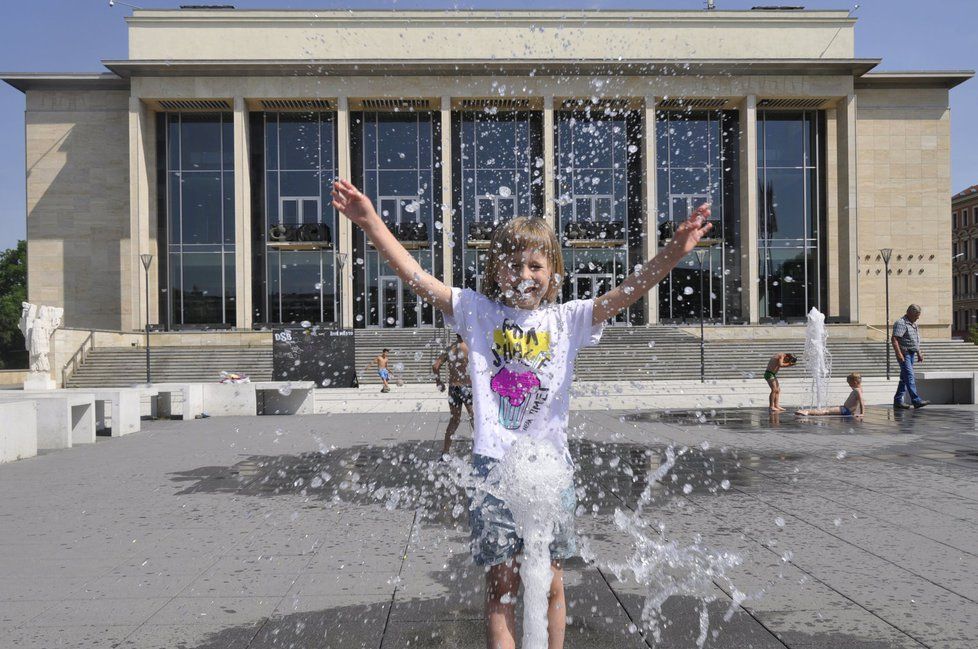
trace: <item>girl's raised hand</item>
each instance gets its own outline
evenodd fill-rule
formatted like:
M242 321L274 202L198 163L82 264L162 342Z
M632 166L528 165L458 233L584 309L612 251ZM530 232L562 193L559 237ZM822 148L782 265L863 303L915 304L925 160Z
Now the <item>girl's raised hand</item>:
M709 203L704 203L694 210L687 220L682 223L676 230L673 237L674 242L686 253L692 251L698 243L712 228L712 224L708 222L711 212L711 207Z
M362 228L366 227L372 218L378 218L370 199L356 188L353 184L346 180L340 179L333 183L332 198L332 205L358 226Z

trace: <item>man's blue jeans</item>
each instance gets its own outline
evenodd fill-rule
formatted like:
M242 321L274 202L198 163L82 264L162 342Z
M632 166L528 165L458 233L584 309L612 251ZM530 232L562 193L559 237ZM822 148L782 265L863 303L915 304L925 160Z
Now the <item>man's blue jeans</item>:
M916 352L907 352L903 354L904 360L899 363L900 367L900 378L896 393L894 397L894 403L903 403L904 396L907 392L913 405L921 402L921 398L917 393L913 366Z

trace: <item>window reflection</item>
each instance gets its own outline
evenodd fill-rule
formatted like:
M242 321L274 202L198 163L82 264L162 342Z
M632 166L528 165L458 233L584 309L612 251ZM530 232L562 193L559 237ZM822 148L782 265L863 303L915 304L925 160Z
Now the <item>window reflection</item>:
M165 274L167 280L165 291L167 327L189 326L232 325L235 321L234 238L233 122L229 113L167 113L161 119L165 133L166 187L162 191L166 198L165 234L167 254Z

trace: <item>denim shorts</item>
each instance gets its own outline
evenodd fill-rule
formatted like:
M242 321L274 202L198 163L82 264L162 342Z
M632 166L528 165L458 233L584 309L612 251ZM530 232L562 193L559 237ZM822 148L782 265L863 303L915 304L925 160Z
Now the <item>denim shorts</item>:
M523 550L523 540L518 535L513 515L501 500L478 488L470 497L469 514L471 529L471 548L474 561L478 566L494 566L509 560ZM554 539L550 546L551 559L555 561L570 558L577 555L577 545L574 531L573 518L576 507L576 495L573 485L561 493L561 506L568 515L557 527ZM473 454L473 475L484 479L499 461L485 456Z
M842 416L844 416L848 417L853 415L852 411L850 409L843 405L844 406L840 406L840 412Z

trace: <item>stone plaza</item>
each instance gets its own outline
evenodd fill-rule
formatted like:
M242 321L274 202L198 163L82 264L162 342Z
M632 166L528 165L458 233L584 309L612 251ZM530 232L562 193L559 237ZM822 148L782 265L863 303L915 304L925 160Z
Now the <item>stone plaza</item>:
M0 468L0 647L263 648L328 648L484 647L483 574L470 561L464 491L438 479L452 467L437 460L448 412L208 418L191 421L144 421L142 433L38 455ZM738 554L744 562L727 576L748 598L723 622L733 594L717 585L710 608L711 627L704 646L730 648L969 648L976 647L978 494L978 411L972 406L941 406L906 412L872 407L863 421L772 416L755 409L680 412L591 410L571 412L571 434L579 488L578 533L591 554L605 559L627 556L632 540L613 523L614 509L630 510L669 446L684 450L644 515L666 538L686 545L700 535L703 546ZM577 559L567 563L568 647L696 647L700 602L678 595L666 601L660 640L642 632L643 590L597 563ZM454 453L467 459L471 431L463 422Z

